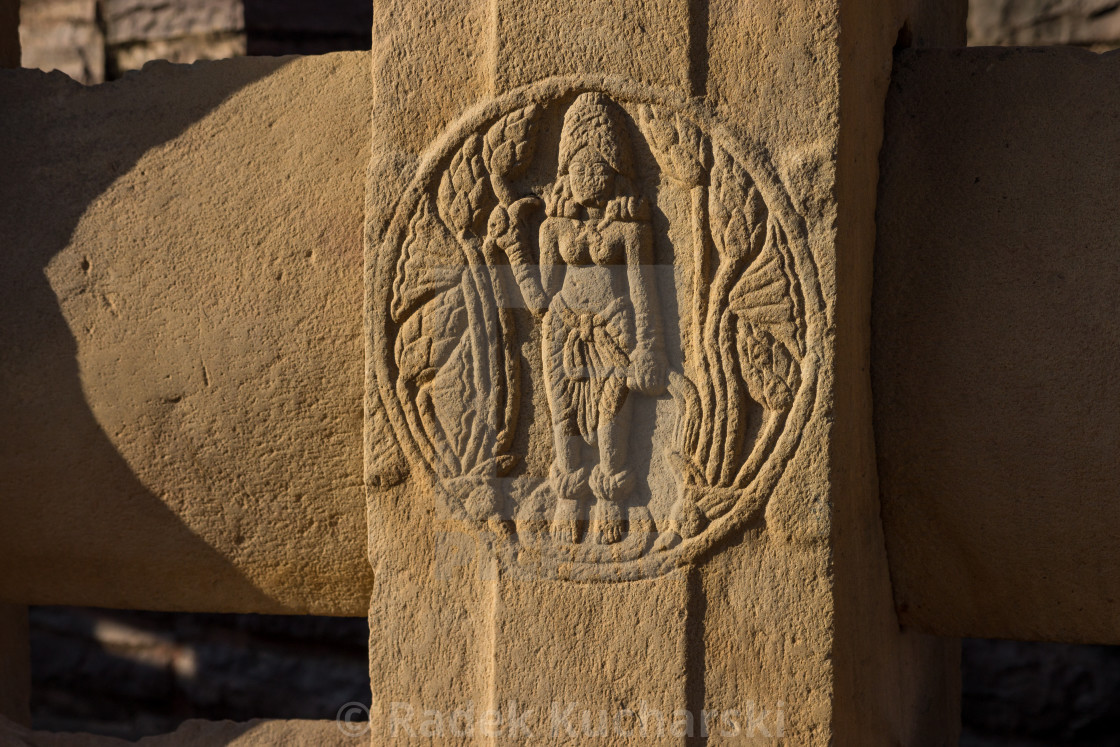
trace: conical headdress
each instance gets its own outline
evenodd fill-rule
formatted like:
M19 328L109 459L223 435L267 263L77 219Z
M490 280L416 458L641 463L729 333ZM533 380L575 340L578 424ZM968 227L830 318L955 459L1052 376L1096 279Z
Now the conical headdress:
M566 174L571 160L582 148L589 147L597 151L616 172L628 177L633 175L632 156L627 127L621 110L603 94L592 92L579 95L568 109L564 118L559 147L559 174Z

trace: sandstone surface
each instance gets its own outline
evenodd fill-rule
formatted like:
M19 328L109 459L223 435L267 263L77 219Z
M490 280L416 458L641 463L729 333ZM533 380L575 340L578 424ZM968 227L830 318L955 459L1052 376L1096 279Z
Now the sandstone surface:
M0 597L23 603L158 609L364 615L371 581L363 550L365 536L361 479L361 205L369 132L367 57L356 53L310 58L243 59L184 66L159 63L111 84L86 89L61 75L22 70L0 72L2 167L0 331L6 351L0 366L0 470L5 480L5 498L0 504L0 546L5 554Z
M375 569L370 646L374 700L401 702L401 711L374 716L374 734L423 737L423 714L484 713L476 728L508 735L512 709L533 709L530 730L556 743L597 734L640 744L657 725L641 708L690 715L714 742L743 735L718 719L702 727L702 714L753 713L794 743L949 743L956 724L956 644L898 631L880 533L867 359L877 152L893 44L960 44L964 7L805 2L782 7L674 1L522 4L443 1L375 6L374 132L368 189L366 460L371 561ZM472 739L431 716L426 727L455 742ZM567 703L578 723L549 721L550 707Z

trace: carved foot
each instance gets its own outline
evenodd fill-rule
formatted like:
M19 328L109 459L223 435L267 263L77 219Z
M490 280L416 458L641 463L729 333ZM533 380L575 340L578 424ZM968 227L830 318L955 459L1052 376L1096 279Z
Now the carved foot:
M487 529L498 537L507 539L513 536L514 530L512 522L504 519L496 513L487 520Z
M464 500L464 508L470 518L478 523L485 523L492 518L499 516L499 498L493 487L487 484L481 484L474 487Z
M675 503L670 511L669 524L669 529L677 534L683 539L688 539L699 534L702 530L706 521L704 514L693 500L689 497L682 495Z
M594 531L599 544L613 544L621 541L624 533L624 521L621 507L616 503L603 500L598 500L595 507L595 527Z
M577 501L568 499L559 499L557 503L551 525L551 535L556 542L564 544L575 544L579 538L579 514Z
M676 532L671 530L661 533L655 542L653 548L653 552L664 552L681 543L681 536Z

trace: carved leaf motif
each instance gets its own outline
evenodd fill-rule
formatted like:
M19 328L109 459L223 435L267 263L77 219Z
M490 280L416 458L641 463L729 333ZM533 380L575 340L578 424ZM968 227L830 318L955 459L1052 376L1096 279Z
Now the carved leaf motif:
M473 408L464 408L462 404L475 401L476 393L473 383L473 367L476 363L469 344L456 345L449 360L437 370L432 381L431 396L436 416L444 428L455 454L460 455L466 454L477 416Z
M795 305L796 290L793 278L786 272L784 259L778 248L775 230L765 248L734 288L730 300L730 309L739 319L737 346L739 354L744 363L743 371L751 398L772 411L785 411L792 405L793 397L800 383L800 373L798 356L801 352L800 333Z
M400 397L415 404L405 410L411 426L441 466L443 476L492 479L511 469L516 458L506 453L512 441L518 408L519 370L514 347L514 326L503 278L486 253L488 224L499 204L515 203L508 179L520 173L531 160L539 107L532 105L503 116L484 133L468 136L450 159L433 198L423 198L404 241L390 309L395 320L402 325L396 348ZM478 486L463 483L468 493Z
M457 241L431 211L428 202L424 201L411 220L398 263L390 309L394 321L400 323L417 308L438 294L456 285L461 281L463 260Z
M444 466L446 475L454 475L462 466L463 448L445 448L438 445L459 439L458 420L447 416L449 402L461 410L465 395L462 390L449 396L448 391L464 358L471 355L469 339L464 338L466 315L462 308L463 296L461 288L457 286L431 299L402 324L395 348L395 353L399 374L397 386L402 397L417 404L410 421L413 432L432 447Z
M483 139L479 134L469 136L463 146L453 157L441 180L437 197L438 212L450 229L461 234L471 232L478 236L483 236L490 211L496 204L482 153Z
M771 241L743 275L731 293L730 308L734 313L747 322L765 329L790 350L799 351L799 327L797 323L792 278L785 272L783 259L775 242Z
M639 124L655 158L662 169L669 177L690 187L704 185L707 181L707 172L711 165L711 150L708 140L692 120L648 104L639 110Z
M536 139L537 122L540 109L538 105L532 104L507 114L498 120L487 132L483 147L483 160L492 175L508 180L515 178L525 170L532 158Z
M719 255L734 261L750 259L759 253L765 241L768 211L761 195L745 170L725 151L721 149L717 152L711 173L710 205L709 210L712 238Z
M788 348L766 331L754 325L744 325L739 332L739 351L745 362L744 373L751 397L768 409L781 412L788 410L792 404L794 394L800 382L798 365Z

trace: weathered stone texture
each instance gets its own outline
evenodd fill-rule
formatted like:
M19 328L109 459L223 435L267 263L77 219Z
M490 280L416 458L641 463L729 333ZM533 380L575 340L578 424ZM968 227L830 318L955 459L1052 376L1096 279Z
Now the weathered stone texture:
M0 293L0 331L6 350L0 366L0 471L6 482L0 522L5 571L0 580L0 598L32 604L76 604L125 608L364 615L371 573L365 558L361 460L361 206L369 133L369 59L355 53L304 59L241 59L183 67L162 63L106 86L86 90L63 76L24 70L0 72L2 150Z
M243 4L237 0L207 0L203 2L167 2L163 0L98 0L106 27L106 40L110 45L146 40L159 39L237 31L244 27Z
M1117 103L1120 99L1120 57L1070 49L914 51L900 55L887 110L887 138L882 157L872 363L883 512L897 604L903 624L940 634L1105 643L1120 643L1120 587L1116 535L1120 405L1113 373L1120 364L1118 225L1108 199L1120 191Z
M104 35L96 20L97 6L96 0L23 0L19 28L22 51L22 66L47 70L58 69L82 83L97 83L105 79L105 52Z
M98 0L105 36L109 78L119 77L123 71L141 68L148 61L159 59L183 63L207 59L219 59L245 55L246 41L243 4L238 0L207 0L203 2L167 2L163 0Z
M1110 49L1120 45L1120 8L1114 0L971 0L968 22L969 44L974 46L995 45L1070 45L1088 46L1098 50Z
M22 66L47 70L59 69L84 84L97 83L120 76L123 71L140 68L145 62L156 59L183 62L245 55L246 42L242 3L238 0L208 0L204 2L155 2L151 0L23 0L20 33L23 49Z
M882 131L881 102L890 76L891 49L908 17L913 44L951 44L963 41L963 6L883 8L878 3L805 2L781 7L763 4L430 2L410 14L392 1L376 6L373 164L369 179L367 477L371 561L377 571L371 609L371 676L376 698L447 711L471 701L483 709L523 694L547 731L550 698L592 710L634 707L654 694L682 709L783 708L783 734L795 743L951 743L956 711L955 643L899 633L882 546L867 371L876 166ZM603 321L568 319L558 299L580 281L545 291L532 284L536 234L544 266L550 231L571 230L575 247L628 222L633 236L644 231L641 211L609 213L597 227L579 208L548 206L550 184L563 199L576 199L592 215L600 196L564 198L566 153L592 142L601 154L588 156L610 178L648 181L656 197L652 243L656 265L674 265L657 277L670 364L689 372L707 331L688 328L691 309L720 302L735 264L725 252L710 286L681 278L702 277L706 245L688 243L691 184L693 216L708 206L704 163L690 171L688 149L709 147L721 169L739 157L765 206L741 218L747 234L765 237L765 209L798 249L782 255L798 277L806 306L790 316L788 279L771 275L774 313L792 329L804 322L807 352L797 359L803 379L786 379L798 446L758 496L757 514L685 530L670 504L675 481L660 454L636 461L641 496L658 540L647 558L630 538L649 528L632 502L628 534L619 532L607 486L628 484L612 458L615 449L662 447L679 398L652 401L642 379L661 365L638 346L617 355L597 330ZM541 353L548 339L563 339L563 363L569 369L581 349L627 368L626 395L635 399L633 429L609 400L596 400L594 416L623 433L601 429L591 478L564 437L586 425L574 425L559 353ZM460 299L477 292L492 256L466 261L457 252L506 251L521 295L506 304L498 279L487 344L449 333L461 316L483 313ZM604 316L641 303L612 289L579 301ZM704 348L713 367L733 351L745 371L753 360L732 338ZM641 105L652 101L677 117L661 144ZM753 259L782 240L759 240L753 249L731 232L714 240ZM712 203L751 204L711 173ZM782 410L774 378L749 392L754 401ZM630 294L651 261L626 258ZM746 395L732 391L717 418L733 419ZM536 208L526 193L546 194L543 217L523 219ZM449 351L466 338L472 356L447 363ZM706 502L720 492L709 482L689 483ZM498 444L487 462L468 449L471 444ZM485 390L464 382L488 365ZM508 134L532 120L541 137ZM596 502L583 519L586 479ZM459 284L469 262L476 291ZM563 262L585 269L596 263L561 255ZM516 358L520 370L502 369L504 354ZM702 117L688 96L704 94ZM783 350L768 342L768 366ZM634 169L622 153L633 142ZM675 39L665 50L650 39Z
M24 42L23 66L48 70L59 69L83 83L96 83L115 78L152 60L159 59L182 63L247 55L320 54L336 51L369 49L371 16L369 1L353 0L316 5L266 0L83 0L24 0L20 33Z

